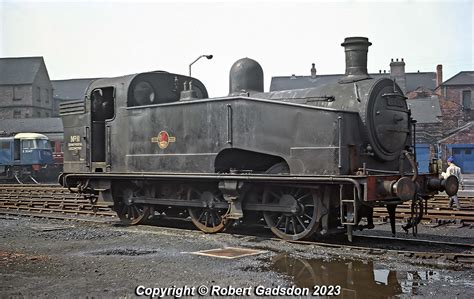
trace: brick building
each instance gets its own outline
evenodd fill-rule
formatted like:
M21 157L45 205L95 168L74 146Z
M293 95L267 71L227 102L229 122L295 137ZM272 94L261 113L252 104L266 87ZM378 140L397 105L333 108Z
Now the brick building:
M443 111L444 118L446 122L446 130L448 130L460 127L474 119L473 103L474 87L474 71L462 71L451 78L440 84L436 91L442 98L441 103L441 108Z
M42 57L20 57L16 58L0 58L0 119L21 118L43 118L53 116L53 87L49 77L48 72Z
M436 90L440 97L440 106L442 111L443 133L443 138L438 140L438 144L441 154L441 158L445 161L448 156L452 155L455 159L455 163L462 168L463 173L474 173L474 114L473 110L474 106L474 71L462 71L440 84Z

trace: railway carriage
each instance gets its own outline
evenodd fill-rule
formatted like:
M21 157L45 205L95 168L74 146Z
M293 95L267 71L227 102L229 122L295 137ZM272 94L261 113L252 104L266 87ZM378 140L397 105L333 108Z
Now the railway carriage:
M38 178L47 176L49 170L54 164L51 147L48 138L44 135L36 133L19 133L12 136L8 136L0 137L0 179L6 179L8 180L15 179L21 182L22 179L29 178L35 181Z
M100 202L112 206L124 221L134 224L143 222L153 215L190 217L199 229L209 233L221 231L233 223L263 220L276 235L284 239L297 240L339 231L345 226L351 239L353 228L363 228L358 224L362 217L368 218L366 227L371 228L373 206L387 206L394 227L396 204L411 200L414 208L413 225L419 221L424 201L441 190L453 195L457 190L458 184L456 178L440 179L434 164L431 173L418 175L414 149L414 123L400 87L391 79L371 79L367 72L367 54L370 43L366 37L345 38L346 74L338 83L305 89L271 92L263 92L263 70L256 61L246 58L236 61L230 71L230 92L226 97L209 98L205 86L196 78L164 72L151 72L93 81L87 89L84 101L66 102L60 107L65 133L64 170L59 183L76 192L96 195Z

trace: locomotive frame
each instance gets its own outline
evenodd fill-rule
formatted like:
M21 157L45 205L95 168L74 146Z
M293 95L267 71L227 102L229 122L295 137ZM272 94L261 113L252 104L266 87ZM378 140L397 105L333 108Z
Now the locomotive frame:
M374 80L368 76L366 65L369 42L365 37L346 38L343 44L346 50L346 76L338 83L317 88L263 93L263 71L258 63L248 58L237 61L231 68L229 97L208 98L204 85L196 78L163 72L152 72L94 81L87 89L85 100L65 103L60 108L65 130L64 172L59 182L73 191L88 194L91 198L114 207L121 219L131 224L141 223L157 213L168 216L189 216L196 226L204 232L216 233L240 220L249 221L263 219L275 234L283 239L298 240L339 231L341 226L346 226L349 240L362 217L367 217L367 228L373 228L372 210L375 205L387 206L394 234L396 205L409 199L420 212L424 200L443 190L450 194L457 192L457 180L453 177L440 180L434 166L431 174L419 175L413 151L412 121L403 94L397 84L389 78ZM414 215L413 226L419 221L421 215Z

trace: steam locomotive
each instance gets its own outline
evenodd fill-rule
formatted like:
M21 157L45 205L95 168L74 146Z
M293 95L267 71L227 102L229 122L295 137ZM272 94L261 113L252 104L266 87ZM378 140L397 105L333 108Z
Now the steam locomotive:
M210 98L204 85L196 78L159 71L93 81L87 89L84 101L66 102L60 107L65 133L64 173L59 178L61 184L73 191L91 195L91 200L112 206L123 221L132 224L142 223L154 215L189 217L200 230L209 233L220 232L233 223L264 220L273 233L282 239L297 240L341 231L344 226L351 240L353 228L373 228L372 213L374 206L387 206L394 234L396 204L411 200L415 212L411 225L416 225L421 216L424 201L440 191L455 194L459 185L455 177L440 179L434 163L430 174L418 175L414 149L414 123L400 87L390 78L372 79L367 72L367 52L371 43L364 37L345 38L346 74L339 82L314 88L271 92L263 92L263 70L257 62L248 58L240 59L231 66L229 96ZM368 225L358 225L364 216Z

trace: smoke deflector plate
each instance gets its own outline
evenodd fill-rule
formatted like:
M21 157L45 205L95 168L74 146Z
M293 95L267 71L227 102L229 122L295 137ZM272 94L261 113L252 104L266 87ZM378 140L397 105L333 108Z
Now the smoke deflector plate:
M204 250L195 252L191 252L191 255L192 254L215 257L229 259L241 258L242 257L256 255L264 253L268 251L251 249L244 248L226 247L227 248L216 249Z

